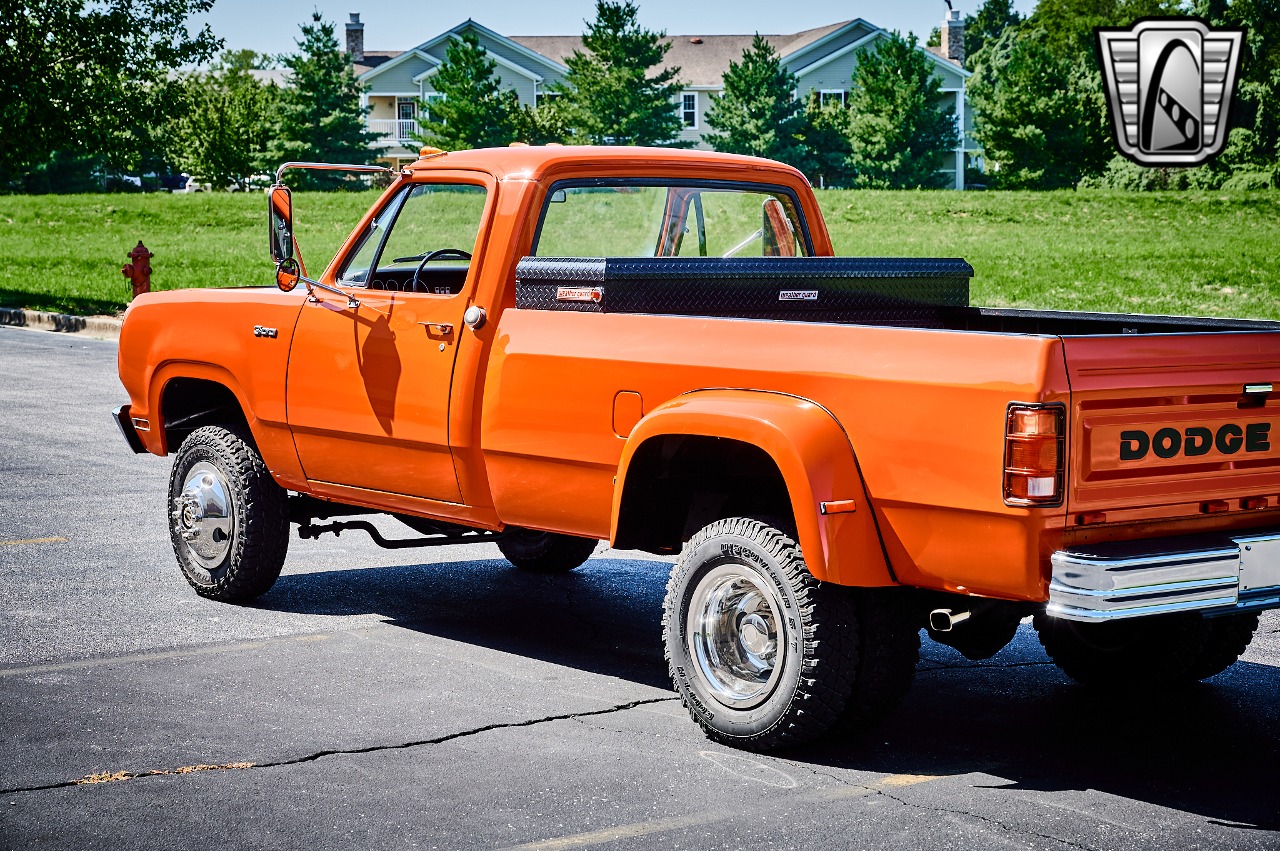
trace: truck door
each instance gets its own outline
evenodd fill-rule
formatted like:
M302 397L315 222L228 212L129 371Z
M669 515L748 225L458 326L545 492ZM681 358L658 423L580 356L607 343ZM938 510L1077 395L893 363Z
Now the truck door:
M479 176L461 173L432 176L432 182L410 184L388 201L337 267L335 284L360 304L318 289L300 313L290 353L286 396L288 417L301 463L308 481L451 502L462 501L449 444L448 407L454 362L465 306L479 270L471 258L483 243L486 209L494 188Z

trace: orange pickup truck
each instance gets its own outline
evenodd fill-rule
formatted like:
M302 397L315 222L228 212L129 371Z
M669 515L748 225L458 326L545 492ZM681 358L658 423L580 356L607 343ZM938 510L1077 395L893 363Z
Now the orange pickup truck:
M1237 660L1257 627L1259 611L1280 606L1280 323L978 308L967 303L972 269L961 259L836 258L814 195L801 173L773 161L692 151L544 146L446 153L430 149L398 174L322 273L309 279L293 234L292 197L280 182L270 190L270 237L279 288L197 289L140 296L127 312L118 365L130 401L115 416L133 451L174 456L168 521L179 566L199 595L237 602L265 593L280 573L292 522L303 537L361 528L386 547L493 540L516 568L553 572L579 567L598 543L679 556L667 587L663 631L672 680L692 717L715 740L758 750L871 723L891 711L911 683L921 631L974 659L992 656L1030 616L1050 657L1071 677L1092 685L1175 684L1213 676ZM383 513L403 521L416 536L389 539L360 515Z

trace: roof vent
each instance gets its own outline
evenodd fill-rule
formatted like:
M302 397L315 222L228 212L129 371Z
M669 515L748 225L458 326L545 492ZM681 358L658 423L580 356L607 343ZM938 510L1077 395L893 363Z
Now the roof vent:
M697 36L689 38L689 43L697 45L697 44L701 44L705 41L700 37L695 37Z

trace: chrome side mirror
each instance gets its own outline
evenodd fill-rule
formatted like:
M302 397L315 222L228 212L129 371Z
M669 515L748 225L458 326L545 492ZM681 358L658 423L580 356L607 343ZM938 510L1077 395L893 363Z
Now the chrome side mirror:
M272 261L278 265L290 260L294 260L294 266L299 265L295 259L295 244L293 232L291 194L287 186L278 183L268 189L269 207L269 236Z

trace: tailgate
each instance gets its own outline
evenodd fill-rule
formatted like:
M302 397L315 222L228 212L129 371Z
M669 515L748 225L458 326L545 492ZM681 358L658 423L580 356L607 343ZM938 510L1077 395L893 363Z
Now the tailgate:
M1151 520L1276 507L1280 502L1280 332L1210 332L1203 333L1062 338L1071 391L1068 513L1108 512L1107 520ZM1271 384L1277 391L1266 394L1263 386Z

